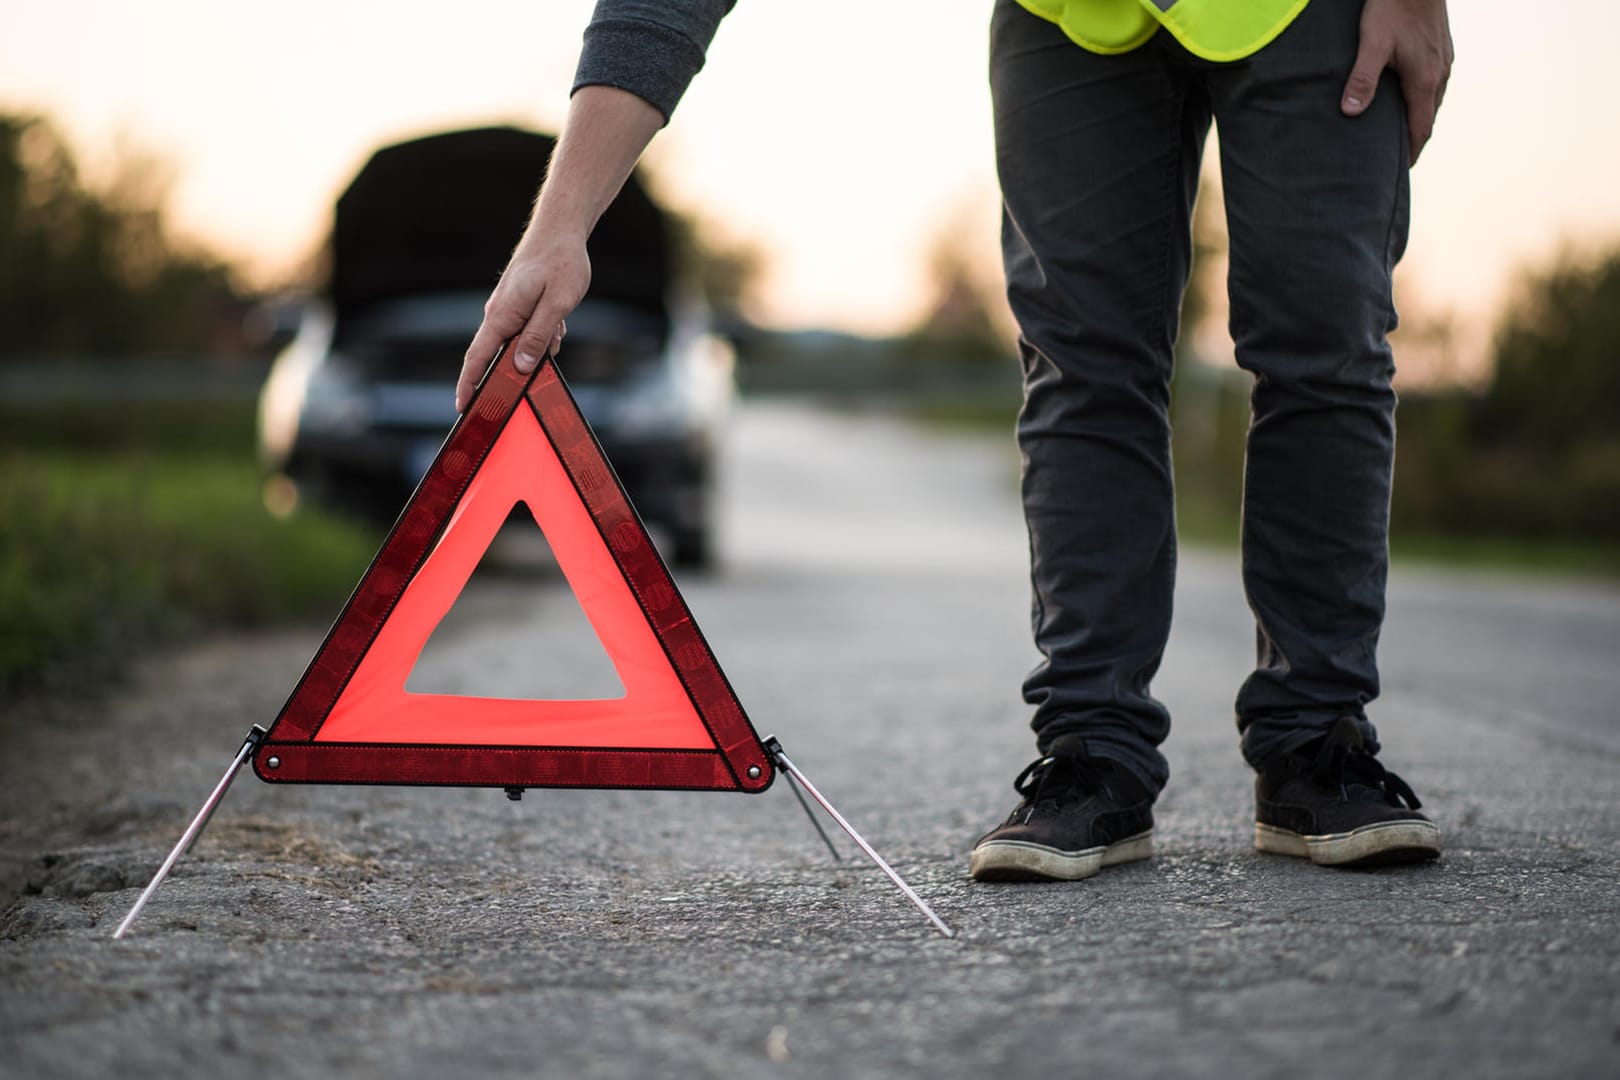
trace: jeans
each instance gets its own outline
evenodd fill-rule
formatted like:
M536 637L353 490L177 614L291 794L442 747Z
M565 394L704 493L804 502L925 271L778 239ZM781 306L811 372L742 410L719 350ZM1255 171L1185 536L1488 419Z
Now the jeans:
M1158 791L1169 774L1159 747L1169 730L1168 710L1149 693L1170 629L1176 550L1169 406L1174 341L1191 259L1190 225L1206 133L1216 122L1230 242L1230 325L1239 365L1253 376L1242 516L1242 575L1257 627L1257 664L1236 698L1244 758L1254 766L1311 742L1343 715L1357 717L1370 750L1378 745L1364 708L1378 693L1376 647L1384 611L1394 432L1392 271L1407 241L1409 167L1404 103L1397 80L1386 71L1370 109L1358 119L1342 117L1338 103L1357 51L1360 1L1314 0L1272 44L1245 60L1219 65L1192 57L1163 30L1134 52L1092 55L1010 0L1000 0L991 21L991 74L1008 298L1019 325L1025 395L1017 426L1031 564L1034 638L1042 659L1023 685L1041 753L1085 752L1122 763Z

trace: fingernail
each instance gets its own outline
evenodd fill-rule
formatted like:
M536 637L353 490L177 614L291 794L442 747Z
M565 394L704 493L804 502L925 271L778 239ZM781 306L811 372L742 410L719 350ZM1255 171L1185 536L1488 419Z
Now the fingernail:
M1351 108L1358 109L1362 107L1363 103L1361 99L1354 97L1345 97L1345 104Z
M525 352L519 352L516 357L515 364L518 371L522 373L527 373L532 371L537 365L537 361L535 357L529 353Z

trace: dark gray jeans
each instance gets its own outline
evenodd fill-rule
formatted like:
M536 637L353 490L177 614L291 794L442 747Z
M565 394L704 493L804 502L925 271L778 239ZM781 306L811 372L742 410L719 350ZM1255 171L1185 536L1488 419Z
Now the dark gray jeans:
M1149 692L1170 628L1176 548L1168 405L1174 339L1190 262L1190 223L1206 132L1216 121L1230 239L1230 324L1239 364L1255 377L1244 480L1242 576L1258 629L1258 664L1237 695L1243 753L1252 766L1306 743L1344 714L1356 716L1372 749L1378 745L1363 708L1378 694L1376 646L1384 611L1389 498L1394 450L1391 272L1405 245L1408 221L1407 138L1401 89L1388 72L1363 117L1342 117L1338 102L1357 50L1360 0L1315 0L1277 40L1246 61L1217 65L1194 58L1163 31L1136 51L1112 57L1090 54L1068 40L1057 27L1001 0L992 20L991 69L1008 295L1018 323L1026 395L1018 424L1032 571L1034 636L1043 658L1024 685L1042 754L1074 746L1122 762L1159 789L1169 773L1158 747L1168 733L1169 713Z

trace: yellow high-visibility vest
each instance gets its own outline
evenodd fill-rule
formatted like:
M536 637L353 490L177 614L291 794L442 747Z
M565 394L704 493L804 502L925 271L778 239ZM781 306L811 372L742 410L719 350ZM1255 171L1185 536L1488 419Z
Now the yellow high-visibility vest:
M1275 38L1307 4L1308 0L1017 0L1029 12L1057 24L1073 41L1090 51L1103 54L1125 53L1145 43L1162 25L1190 52L1207 60L1222 62L1240 59L1254 53Z

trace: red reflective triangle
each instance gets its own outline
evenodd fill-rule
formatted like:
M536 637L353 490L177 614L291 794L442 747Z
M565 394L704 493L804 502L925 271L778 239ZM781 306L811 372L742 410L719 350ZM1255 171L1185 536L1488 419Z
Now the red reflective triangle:
M763 791L773 779L774 766L550 358L529 377L518 374L507 351L498 357L253 758L255 772L265 781L535 787L623 787ZM458 596L514 505L526 502L625 688L623 697L605 700L517 700L409 692L405 685L423 647Z

